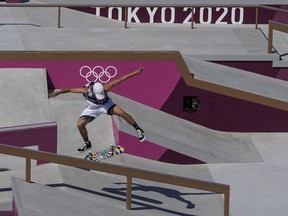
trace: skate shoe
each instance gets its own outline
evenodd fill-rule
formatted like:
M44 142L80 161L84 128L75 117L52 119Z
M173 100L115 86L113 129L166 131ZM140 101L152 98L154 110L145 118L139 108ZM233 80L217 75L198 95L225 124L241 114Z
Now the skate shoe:
M84 145L83 146L78 148L77 151L79 153L81 153L92 147L90 140L89 142L84 142Z
M144 141L146 137L145 138L144 131L143 130L139 128L139 129L136 130L138 137L140 142L143 142Z

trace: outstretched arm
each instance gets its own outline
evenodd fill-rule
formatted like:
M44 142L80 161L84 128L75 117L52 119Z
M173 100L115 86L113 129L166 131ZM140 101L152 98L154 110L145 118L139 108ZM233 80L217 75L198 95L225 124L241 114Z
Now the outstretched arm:
M52 98L58 96L59 94L70 93L80 93L87 94L87 89L83 87L81 88L67 88L58 90L53 92L49 94L48 98Z
M105 84L103 84L104 88L107 92L111 90L113 87L117 85L123 81L139 74L143 72L144 68L142 67L139 68L133 72L125 75L117 79Z

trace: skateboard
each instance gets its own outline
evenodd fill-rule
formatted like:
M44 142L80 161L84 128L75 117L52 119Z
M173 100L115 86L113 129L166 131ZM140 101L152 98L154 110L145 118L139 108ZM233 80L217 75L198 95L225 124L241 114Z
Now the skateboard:
M84 159L86 160L90 160L98 162L108 158L110 158L123 153L124 151L124 147L119 145L114 145L112 144L109 148L95 152L93 152L89 151L88 155L86 155Z

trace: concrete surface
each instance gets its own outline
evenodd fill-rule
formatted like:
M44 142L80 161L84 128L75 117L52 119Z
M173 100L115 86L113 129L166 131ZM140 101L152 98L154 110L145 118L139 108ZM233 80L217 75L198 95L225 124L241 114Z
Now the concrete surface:
M288 102L287 89L288 91L288 82L281 80L261 75L238 69L217 64L204 61L193 58L190 58L185 56L184 59L191 73L193 73L195 79L217 84L252 93L279 100ZM248 57L249 55L245 56Z
M79 12L63 10L63 28L59 29L56 28L56 12L48 12L47 16L39 16L43 11L35 12L35 17L30 17L29 9L13 9L1 8L0 21L4 25L0 27L0 50L151 50L179 50L187 58L205 59L205 54L209 59L222 60L240 57L244 59L265 59L275 59L276 54L266 55L266 41L262 34L252 26L219 28L215 26L200 26L193 30L189 29L189 25L164 28L147 28L143 25L127 29L122 29L123 23L116 22L81 14L81 23L76 23L71 17L79 16ZM169 165L124 154L120 156L107 161L107 163L114 163L159 171L177 175L189 176L227 184L231 185L231 202L230 215L237 216L259 216L265 215L286 216L288 211L287 200L287 164L288 157L287 145L288 133L271 133L267 134L242 134L248 138L258 156L261 160L257 162L216 164L189 166ZM73 125L74 118L82 108L82 102L72 96L64 96L51 101L41 99L45 116L27 114L10 122L11 118L1 114L1 125L29 124L32 118L35 122L55 119L59 125L59 153L80 156L75 154L74 150L80 140ZM100 186L110 192L116 190L107 190L107 186L115 186L111 178L105 178L105 174L96 173L94 178L90 176L81 181L79 173L73 176L73 170L59 171L59 167L55 165L43 165L33 168L32 179L40 184L63 184L63 179L82 188ZM181 202L176 201L152 190L153 185L149 182L151 197L157 194L157 200L165 203L163 209L157 202L152 209L151 213L178 215L192 214L203 215L215 215L210 213L215 211L220 212L222 208L221 199L214 199L213 195L197 196L189 195L189 199L196 207L191 211ZM23 179L24 171L19 170L0 172L0 212L11 208L12 195L10 183L12 175ZM104 133L97 127L97 123L104 124L108 132L109 142L113 142L111 135L111 119L104 117L91 125L98 133ZM203 38L208 31L209 35L216 34L223 39L212 46L206 45L215 41L213 37ZM62 115L57 109L62 109L68 106L74 114L70 116ZM37 97L29 91L30 85L24 97L29 97L29 102L39 103L31 97ZM118 214L128 215L122 201ZM142 214L143 205L130 213L137 213ZM179 209L175 212L165 210L175 205ZM200 127L192 127L207 135L207 131ZM181 38L182 43L175 43L174 37ZM23 185L23 190L27 187L38 187L38 185ZM288 45L280 42L277 46L282 48ZM94 140L101 142L102 138L95 135ZM147 196L145 192L139 190L141 197ZM55 13L55 19L51 19L50 13ZM43 85L39 85L39 91L43 92ZM8 98L3 98L2 104L7 102ZM273 3L288 3L281 1L273 1ZM40 190L51 190L40 186ZM145 215L149 211L146 203ZM97 184L96 178L103 179ZM272 2L262 0L263 4ZM13 87L12 93L18 94ZM6 92L7 88L3 88L1 92ZM156 185L160 189L165 186ZM39 79L42 84L44 77ZM84 22L89 27L83 27ZM284 35L282 41L287 41ZM76 198L76 193L70 191ZM236 51L237 55L230 55ZM148 33L152 39L147 38ZM2 77L0 82L6 80ZM213 201L207 197L212 196ZM109 28L103 28L108 24ZM95 28L98 24L101 28ZM249 42L253 38L254 43ZM151 126L145 123L147 128ZM251 77L252 81L258 82ZM266 92L265 88L260 90ZM204 50L203 47L210 47ZM69 137L72 131L73 136ZM236 37L239 33L241 37ZM51 111L49 115L48 107ZM2 116L6 119L2 121ZM78 200L77 203L83 202Z
M16 69L0 69L0 91L2 92L0 100L1 104L0 108L1 118L0 127L6 127L23 125L30 124L34 124L46 122L50 122L50 113L48 105L47 96L47 92L46 69ZM17 98L17 101L14 100Z

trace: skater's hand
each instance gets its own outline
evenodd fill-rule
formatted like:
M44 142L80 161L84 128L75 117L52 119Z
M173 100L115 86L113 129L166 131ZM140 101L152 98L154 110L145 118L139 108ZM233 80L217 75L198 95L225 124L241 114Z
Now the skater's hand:
M144 67L139 67L134 73L137 75L142 73L144 69Z
M55 91L49 94L48 97L49 98L53 98L57 96L61 93L59 89L58 91Z

